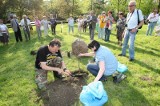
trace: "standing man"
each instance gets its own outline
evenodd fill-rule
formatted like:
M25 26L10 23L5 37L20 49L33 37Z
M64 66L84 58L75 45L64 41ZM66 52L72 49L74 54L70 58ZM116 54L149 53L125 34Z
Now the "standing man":
M89 25L90 39L91 41L94 40L94 31L96 27L97 18L94 14L94 11L91 11L90 14L89 18L88 16L89 20L88 18Z
M126 54L126 50L128 43L128 41L130 41L129 52L129 61L133 61L134 59L134 54L135 56L134 49L134 43L137 32L139 27L143 25L144 21L142 12L141 10L137 10L136 7L136 2L134 1L130 1L128 6L129 12L127 15L126 22L126 28L124 32L124 40L122 48L122 50L121 54L118 55L121 56L125 56ZM138 25L138 15L139 13L139 18L140 22Z
M15 35L16 41L17 42L21 41L22 43L22 39L21 32L18 22L17 18L16 20L16 15L12 15L11 18L11 26L13 30Z
M30 26L31 26L29 18L28 20L26 15L23 15L23 19L21 20L20 24L23 28L24 33L26 40L26 41L30 40Z
M52 34L56 35L56 27L57 23L55 17L53 17L53 14L50 14L50 21Z
M152 13L148 16L147 21L148 19L148 27L146 35L149 35L147 34L152 35L152 33L157 22L159 18L159 16L157 12L158 12L157 9L154 9Z
M37 53L35 64L36 70L36 77L35 79L37 84L40 89L46 88L47 79L47 75L48 71L53 71L54 77L58 78L62 78L62 74L69 75L71 75L70 71L68 70L67 69L63 60L62 61L62 56L60 50L61 44L59 40L57 39L53 39L49 44L49 45L44 46L40 47Z
M67 19L68 23L68 29L69 27L68 32L70 34L71 29L73 34L74 32L74 20L72 16L69 16L71 17Z

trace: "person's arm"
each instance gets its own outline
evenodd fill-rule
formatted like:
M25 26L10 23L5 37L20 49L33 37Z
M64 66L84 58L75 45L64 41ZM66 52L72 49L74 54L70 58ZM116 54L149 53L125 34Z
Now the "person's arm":
M56 67L47 66L46 63L46 62L40 62L40 67L44 70L53 71L57 71L60 75L63 71L64 70Z
M99 80L103 75L105 71L105 65L104 61L100 61L99 64L99 71L95 79L93 80L95 81L99 81Z
M143 15L141 10L138 10L139 17L140 23L134 28L133 28L131 32L137 32L138 28L142 26L144 24L144 20Z
M71 75L71 73L67 68L63 60L62 63L62 68L65 74L67 75Z
M86 56L94 56L96 54L93 52L89 52L91 53L81 53L78 55L79 57Z
M11 26L13 29L13 20L11 20Z

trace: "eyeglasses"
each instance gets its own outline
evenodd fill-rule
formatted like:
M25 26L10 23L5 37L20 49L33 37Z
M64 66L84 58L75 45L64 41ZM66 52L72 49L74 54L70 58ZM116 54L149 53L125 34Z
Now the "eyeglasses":
M128 5L128 7L132 7L136 5Z

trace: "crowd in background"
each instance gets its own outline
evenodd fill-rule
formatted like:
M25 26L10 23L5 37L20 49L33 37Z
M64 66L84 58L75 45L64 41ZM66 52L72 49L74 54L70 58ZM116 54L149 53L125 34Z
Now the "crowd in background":
M75 20L72 15L67 19L68 25L68 33L70 34L71 32L74 33L74 30L75 22L77 22L78 29L78 33L84 33L87 31L87 27L88 28L91 42L93 40L95 35L94 30L96 29L98 33L98 37L99 39L103 39L105 42L109 42L110 41L110 37L113 26L112 24L116 24L117 37L118 41L118 45L122 46L122 42L124 35L124 31L126 27L126 18L124 17L124 13L122 12L117 13L117 15L118 19L114 19L112 15L112 11L102 11L102 13L96 16L93 10L89 14L83 15L77 16L79 17ZM16 41L16 42L23 41L23 39L20 26L21 28L22 26L23 33L25 37L26 42L27 41L31 39L30 34L31 36L30 31L33 30L31 23L31 20L25 15L21 16L24 17L19 22L15 14L10 17L11 18L10 22L13 29ZM34 22L35 24L38 37L38 39L40 39L42 35L42 31L44 32L44 36L47 36L48 34L48 30L51 29L52 34L55 35L56 35L56 29L57 21L53 14L50 14L50 16L43 16L41 21L38 16L34 17ZM152 35L155 27L155 32L158 35L160 35L160 20L159 15L157 9L154 9L149 15L145 22L148 23L148 28L146 32L146 35ZM7 26L4 24L2 18L0 21L0 40L4 45L9 43L9 34Z

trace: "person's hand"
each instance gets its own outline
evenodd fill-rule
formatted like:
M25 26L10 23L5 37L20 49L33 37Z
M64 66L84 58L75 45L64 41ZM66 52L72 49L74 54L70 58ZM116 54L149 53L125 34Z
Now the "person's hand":
M66 71L62 73L68 76L72 75L70 74L72 73L68 70L64 70Z
M135 28L134 27L131 31L132 33L137 32L137 29Z
M78 57L82 57L83 55L81 52L78 56Z
M60 69L57 70L58 74L63 74L64 70L63 72L63 69L58 68Z

